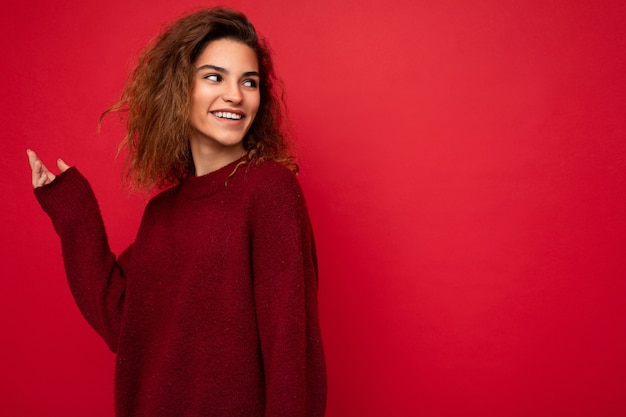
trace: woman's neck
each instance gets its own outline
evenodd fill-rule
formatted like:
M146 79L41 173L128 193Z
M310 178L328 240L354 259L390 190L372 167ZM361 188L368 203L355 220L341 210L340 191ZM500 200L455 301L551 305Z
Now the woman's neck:
M233 162L242 157L245 153L242 142L232 146L223 146L215 147L205 143L201 143L192 140L190 144L192 156L195 168L195 176L201 176L217 170Z

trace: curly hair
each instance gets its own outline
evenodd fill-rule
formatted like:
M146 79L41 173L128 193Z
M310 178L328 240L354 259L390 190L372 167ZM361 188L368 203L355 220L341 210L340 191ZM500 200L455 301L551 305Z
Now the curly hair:
M282 83L275 75L270 49L265 39L261 38L245 15L235 10L218 7L195 12L169 25L142 53L123 90L120 100L100 116L101 121L108 114L114 112L126 113L126 134L120 145L120 150L127 150L125 178L138 189L163 188L180 183L186 176L194 173L194 166L190 148L191 127L190 122L191 96L195 71L194 62L210 42L221 39L231 39L249 46L255 53L258 61L260 78L260 105L253 123L243 139L243 146L247 153L246 163L274 160L297 172L297 166L291 152L288 137L289 127Z

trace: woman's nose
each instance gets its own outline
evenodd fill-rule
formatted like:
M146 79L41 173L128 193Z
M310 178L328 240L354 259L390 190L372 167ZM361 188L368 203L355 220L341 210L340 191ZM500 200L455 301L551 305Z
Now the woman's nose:
M226 87L222 97L225 102L229 102L237 104L241 102L243 98L240 87L238 83L229 83Z

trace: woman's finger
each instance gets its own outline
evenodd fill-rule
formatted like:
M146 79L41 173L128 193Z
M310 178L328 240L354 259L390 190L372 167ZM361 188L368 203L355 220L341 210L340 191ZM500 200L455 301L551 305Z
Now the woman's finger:
M32 174L32 184L34 188L38 188L51 182L55 179L55 175L50 172L37 156L35 152L29 149L27 152L29 158L29 162L31 166Z
M35 168L35 161L39 160L35 152L30 149L27 149L27 154L29 161L30 166L33 171Z
M34 188L38 188L44 186L47 182L47 176L45 175L43 175L41 176L35 180L33 184Z
M35 164L36 168L33 172L33 185L36 187L40 187L47 184L51 182L55 179L55 175L48 171L45 167L38 159Z
M39 187L43 185L42 180L42 178L44 178L42 170L42 166L41 161L40 161L36 159L35 160L31 162L32 174L32 184L35 188Z
M53 181L56 177L52 172L48 171L45 172L46 180L45 184L48 184Z

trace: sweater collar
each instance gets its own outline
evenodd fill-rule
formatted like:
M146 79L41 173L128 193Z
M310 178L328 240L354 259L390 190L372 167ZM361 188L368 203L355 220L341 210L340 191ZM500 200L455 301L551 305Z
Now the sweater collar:
M222 190L226 189L227 185L227 181L236 168L238 164L246 160L247 155L244 156L215 171L206 174L201 176L190 175L181 183L181 194L186 197L195 199L207 197Z

